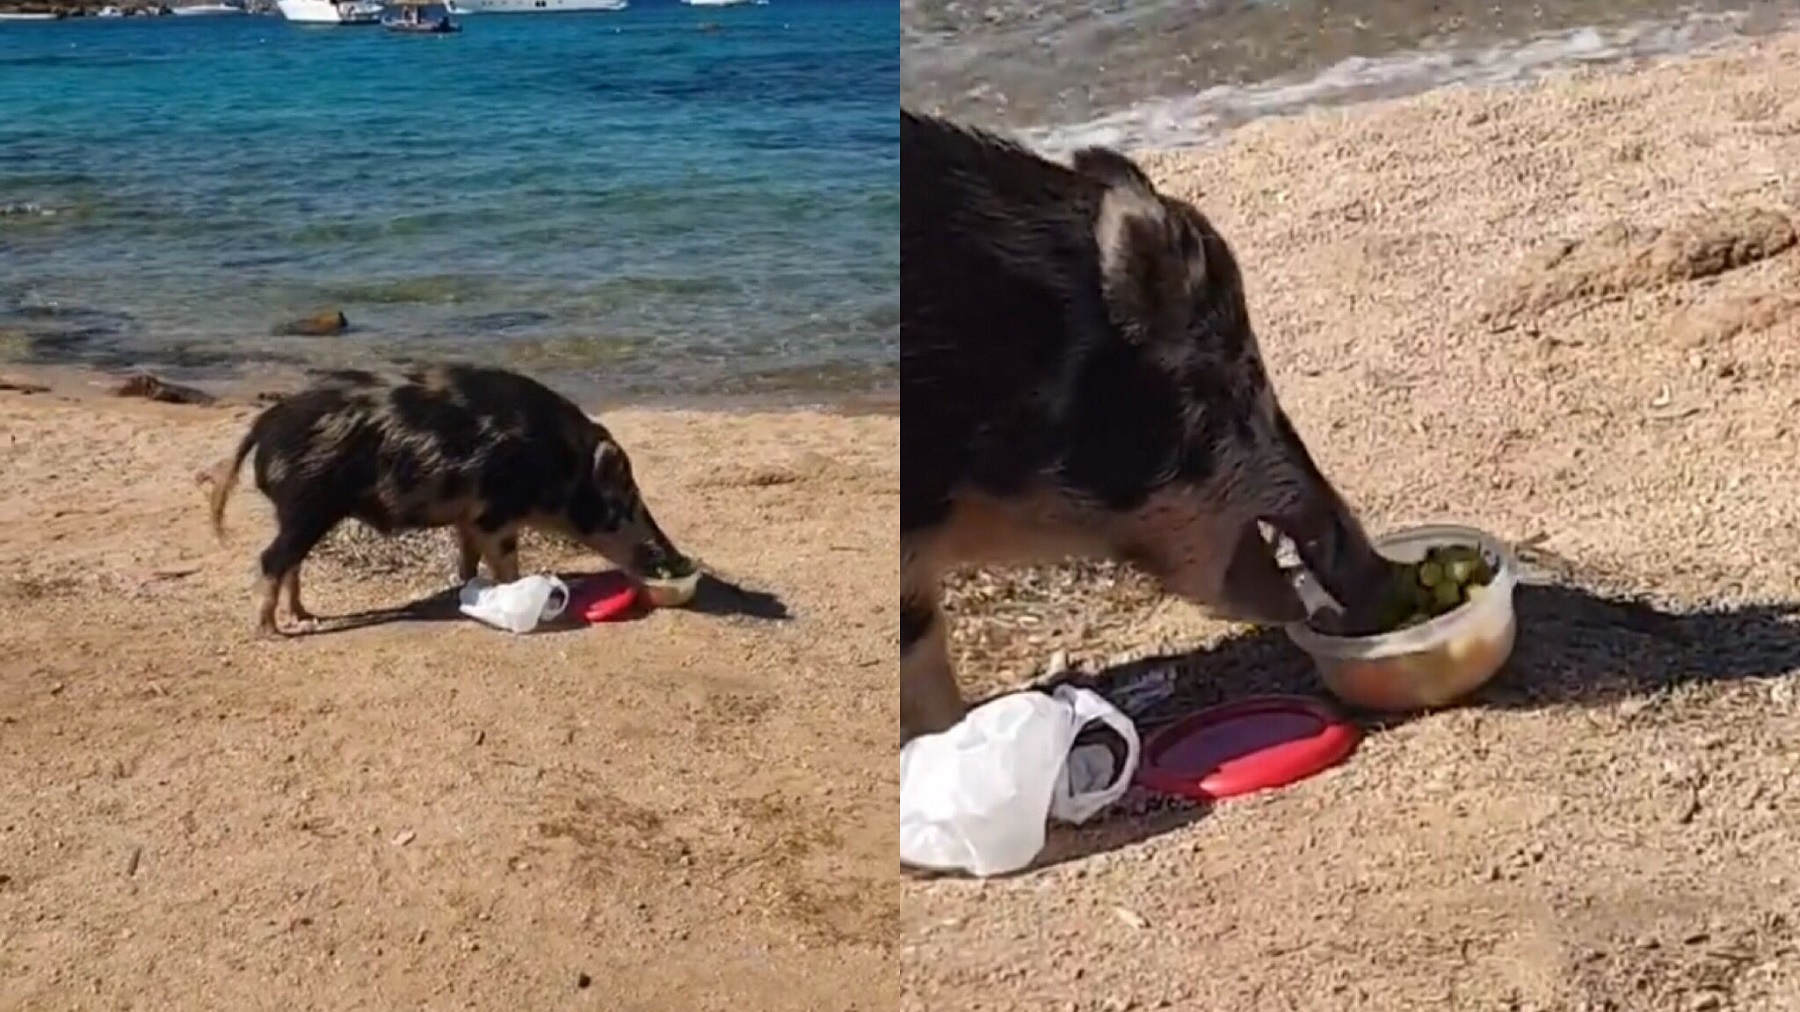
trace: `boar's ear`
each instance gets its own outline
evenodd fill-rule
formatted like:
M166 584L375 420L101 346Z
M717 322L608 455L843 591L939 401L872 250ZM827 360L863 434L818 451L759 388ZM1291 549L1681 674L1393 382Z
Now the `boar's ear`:
M1174 210L1146 184L1111 185L1102 197L1094 226L1103 294L1111 321L1127 340L1142 343L1184 339L1194 304L1206 284L1206 264L1201 237L1194 222Z
M594 449L592 466L594 479L601 487L630 481L629 461L622 447L609 439L602 439Z
M1153 196L1155 192L1152 182L1136 163L1116 150L1100 147L1087 147L1076 151L1071 158L1071 165L1076 171L1105 183L1114 188L1136 189L1148 196Z
M1142 343L1162 339L1177 339L1184 334L1193 301L1206 281L1206 266L1200 237L1185 215L1173 212L1144 171L1129 157L1109 148L1089 147L1076 151L1070 161L1074 170L1107 185L1094 226L1103 290L1112 322L1128 340Z

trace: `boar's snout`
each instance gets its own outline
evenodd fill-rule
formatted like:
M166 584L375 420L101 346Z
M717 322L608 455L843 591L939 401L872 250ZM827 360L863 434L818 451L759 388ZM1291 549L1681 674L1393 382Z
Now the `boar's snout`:
M647 509L641 509L642 525L635 532L635 541L630 550L628 570L638 578L665 576L679 569L683 561L683 556L657 524Z

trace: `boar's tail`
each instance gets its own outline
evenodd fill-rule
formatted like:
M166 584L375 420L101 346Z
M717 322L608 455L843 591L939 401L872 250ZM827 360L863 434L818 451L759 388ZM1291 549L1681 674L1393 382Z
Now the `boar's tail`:
M224 534L223 517L227 503L237 483L240 471L244 461L260 437L259 426L253 426L240 442L233 455L220 461L203 477L211 483L209 502L211 523L216 536L222 539Z

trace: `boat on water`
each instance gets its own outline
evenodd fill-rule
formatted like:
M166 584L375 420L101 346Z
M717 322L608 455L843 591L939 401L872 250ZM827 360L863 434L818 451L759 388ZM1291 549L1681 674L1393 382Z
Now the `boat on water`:
M370 25L380 24L383 6L372 0L276 0L277 9L286 21L307 24Z
M210 3L202 2L198 3L171 7L171 13L177 16L202 16L241 15L246 13L244 7L238 4L224 3Z
M446 5L435 0L404 0L391 7L383 14L381 24L389 31L407 34L446 34L458 32L462 29L452 20Z
M63 15L58 12L0 12L0 21L52 21L61 19Z
M123 12L118 6L108 5L101 8L94 16L100 18L121 18L125 16Z
M452 7L452 13L463 14L552 13L606 12L625 10L629 5L629 0L457 0Z
M769 0L682 0L682 2L690 6L719 7L749 5L765 5Z

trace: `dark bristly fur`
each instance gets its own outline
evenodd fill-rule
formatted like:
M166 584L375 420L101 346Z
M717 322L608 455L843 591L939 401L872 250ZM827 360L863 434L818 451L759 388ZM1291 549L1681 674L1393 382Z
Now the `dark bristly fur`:
M1065 167L987 134L902 110L902 732L938 731L961 717L963 703L949 663L938 602L941 574L957 564L1050 561L1075 554L1132 560L1160 578L1168 589L1228 616L1267 621L1291 621L1303 612L1256 526L1266 522L1294 540L1304 561L1339 600L1369 598L1387 569L1282 412L1263 367L1233 252L1199 210L1160 193L1130 158L1103 148L1086 148Z
M482 558L499 581L518 579L517 534L525 526L555 532L586 544L640 577L679 556L642 501L625 452L605 429L568 400L532 379L501 369L451 365L386 376L358 370L336 371L258 414L232 456L213 468L210 510L215 530L222 531L223 512L244 461L254 451L255 483L274 506L279 531L260 557L264 586L258 614L259 629L273 632L277 595L286 586L290 611L299 622L310 618L299 597L299 569L312 548L345 518L355 518L384 533L443 526L457 528L461 550L459 573L466 581Z

